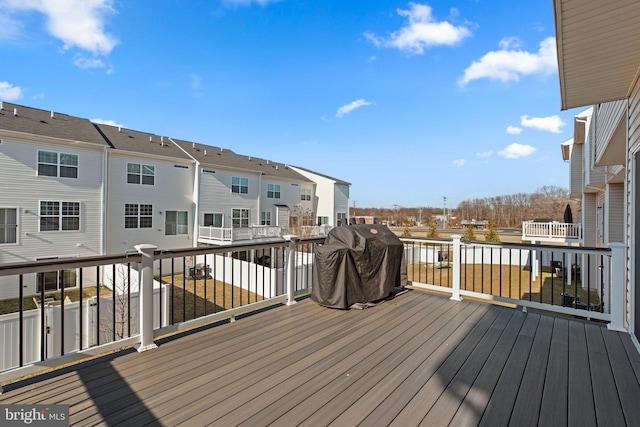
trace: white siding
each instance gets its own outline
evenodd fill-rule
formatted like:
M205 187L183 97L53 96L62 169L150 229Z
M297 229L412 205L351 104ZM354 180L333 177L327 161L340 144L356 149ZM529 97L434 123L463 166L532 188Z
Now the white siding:
M276 210L275 205L285 205L289 207L290 215L293 215L296 210L296 206L302 207L300 197L300 183L294 183L287 181L263 177L262 182L262 186L260 194L260 212L271 212L272 225L276 225ZM280 198L267 198L268 184L279 185L280 187ZM259 224L260 220L259 216L252 219L252 224ZM287 226L290 224L277 224L282 226L283 225Z
M336 226L336 216L337 210L335 204L336 200L334 195L335 191L335 181L326 177L315 174L303 169L292 168L302 175L316 183L315 196L317 198L316 217L329 217L329 226Z
M344 213L346 218L349 218L349 187L345 185L341 185L335 184L335 211L334 220L337 220L337 214Z
M107 253L121 253L132 250L135 245L146 243L156 245L160 249L172 249L194 246L191 231L193 227L195 205L193 201L193 168L196 166L177 159L162 159L139 156L129 153L112 152L109 159L107 226ZM125 204L153 204L153 228L125 228L124 221ZM189 215L189 231L187 235L165 235L165 214L166 210L175 211L187 211ZM127 184L127 163L136 163L155 166L154 185Z
M103 154L102 148L93 148L89 145L36 142L3 137L3 141L0 145L0 182L4 183L0 200L0 208L18 208L18 235L16 244L0 245L0 263L6 263L50 257L69 257L94 255L101 254ZM80 231L39 231L39 201L72 202L80 202ZM37 175L38 150L43 150L78 155L78 178L64 178L41 176ZM27 275L25 279L25 294L35 293L35 275ZM17 294L17 288L0 286L0 298L6 298Z
M209 213L220 213L224 214L224 227L231 227L231 219L232 209L249 209L250 213L249 224L258 224L260 219L258 210L259 184L260 179L258 175L242 172L232 171L211 167L202 167L200 172L199 213L199 224L204 224L204 214ZM231 181L232 177L248 178L248 194L231 193Z

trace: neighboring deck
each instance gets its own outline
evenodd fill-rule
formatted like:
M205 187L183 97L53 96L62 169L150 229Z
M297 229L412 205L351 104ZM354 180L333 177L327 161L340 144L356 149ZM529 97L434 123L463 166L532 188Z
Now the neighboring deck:
M609 331L604 327L574 319L548 316L471 301L454 302L445 297L414 290L366 310L342 311L319 307L308 298L292 306L281 306L232 322L159 342L159 348L142 353L129 350L6 387L0 403L70 404L71 424L141 425L268 425L359 425L485 425L489 426L640 425L640 358L628 335Z

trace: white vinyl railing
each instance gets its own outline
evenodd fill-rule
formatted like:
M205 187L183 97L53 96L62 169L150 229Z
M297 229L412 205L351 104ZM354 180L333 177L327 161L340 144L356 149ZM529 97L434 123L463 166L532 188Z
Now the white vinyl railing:
M527 221L522 223L522 238L528 240L535 240L535 238L574 240L580 240L582 236L580 223L541 222Z

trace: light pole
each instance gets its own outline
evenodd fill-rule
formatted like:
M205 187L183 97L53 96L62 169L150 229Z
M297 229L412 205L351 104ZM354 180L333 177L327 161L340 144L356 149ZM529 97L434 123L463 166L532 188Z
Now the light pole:
M443 229L446 229L447 223L446 204L447 197L445 195L443 198Z

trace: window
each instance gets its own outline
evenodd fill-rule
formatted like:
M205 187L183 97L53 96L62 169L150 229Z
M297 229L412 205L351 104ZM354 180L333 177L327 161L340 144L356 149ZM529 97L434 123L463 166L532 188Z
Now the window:
M151 165L138 164L132 163L127 163L127 183L133 184L154 185L155 179L155 166Z
M125 204L125 228L151 228L153 223L152 218L153 206L150 204Z
M232 209L232 228L249 228L249 209Z
M318 216L317 220L318 225L328 225L329 223L329 217L325 216Z
M76 269L72 270L65 270L45 272L37 274L36 289L37 292L42 292L43 288L45 292L52 291L56 291L62 288L67 288L76 287Z
M231 187L232 191L232 193L244 194L248 194L248 178L232 177Z
M267 197L270 198L280 198L280 185L278 184L268 184L267 187Z
M75 202L40 201L40 231L80 231L80 202Z
M336 225L338 226L342 224L342 219L346 219L347 218L347 214L346 213L338 212L337 215L337 223Z
M68 178L78 178L78 155L38 150L38 176L48 176Z
M223 227L223 217L222 213L205 213L204 216L204 226L215 227L219 228Z
M165 235L188 235L188 212L184 211L165 211Z
M271 225L271 212L267 211L265 212L261 212L261 219L260 224L263 225Z
M304 201L309 201L311 200L311 196L312 190L308 188L301 188L301 200Z
M17 209L13 208L0 208L0 244L12 244L17 243Z

